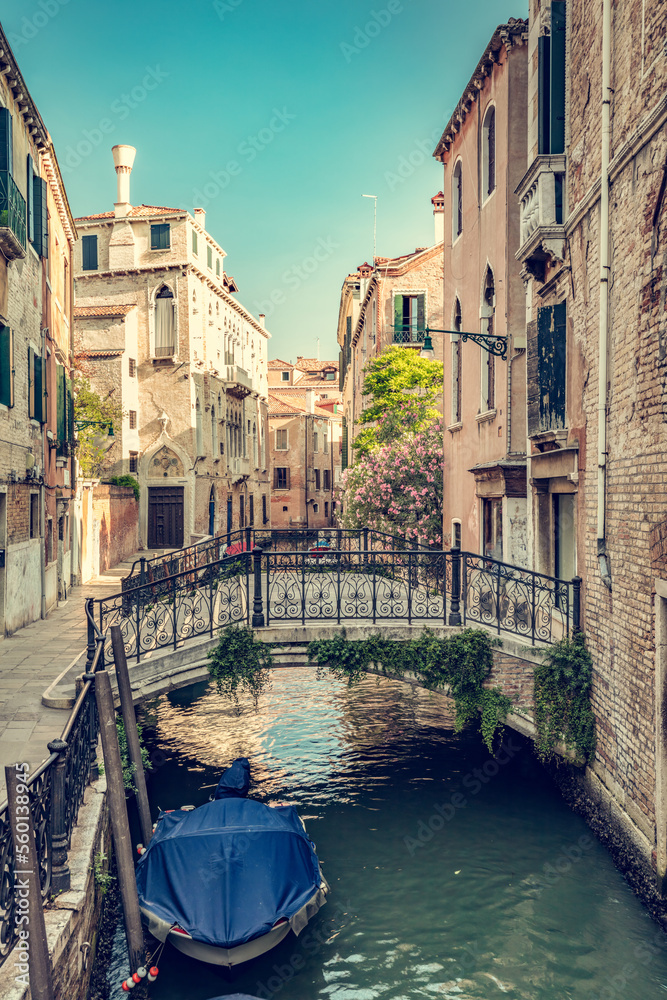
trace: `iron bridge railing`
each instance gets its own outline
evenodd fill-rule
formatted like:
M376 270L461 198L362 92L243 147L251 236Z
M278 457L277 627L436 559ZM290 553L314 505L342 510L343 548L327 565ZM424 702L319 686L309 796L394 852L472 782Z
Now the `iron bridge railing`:
M48 742L49 755L27 780L38 857L42 897L45 902L53 895L70 889L70 873L68 857L72 834L87 785L98 776L96 754L99 725L93 686L93 674L104 666L104 642L89 618L89 641L86 671L78 685L76 700L60 738ZM6 799L0 806L0 965L4 962L17 941L14 887L15 857Z
M260 548L258 536L252 552L245 546L205 565L198 565L90 603L90 616L106 636L112 623L120 626L127 656L136 660L165 648L176 648L193 639L213 634L231 623L244 623L258 628L270 625L315 622L341 623L354 621L374 624L393 621L486 627L500 634L513 634L532 643L551 644L580 629L580 579L562 580L476 554L457 550L442 551L392 546L378 533L330 531L328 539L300 539L301 547L284 548L289 540L273 538L271 548Z

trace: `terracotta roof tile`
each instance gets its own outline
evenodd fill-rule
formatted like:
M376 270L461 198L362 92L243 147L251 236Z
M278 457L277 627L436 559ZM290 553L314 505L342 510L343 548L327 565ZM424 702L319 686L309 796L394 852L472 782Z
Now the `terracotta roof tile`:
M117 348L119 349L101 350L87 350L77 353L75 356L82 359L91 358L101 358L118 357L124 353L124 348Z
M307 405L305 392L300 393L290 390L283 395L281 391L269 391L268 404L269 414L277 415L282 413L303 414L307 412L306 407ZM315 404L315 415L324 416L330 416L329 411L322 409Z
M74 318L125 316L136 306L133 302L129 304L116 304L93 306L75 306L73 310Z
M128 217L135 218L149 217L154 215L175 214L185 214L185 209L172 208L160 206L140 205L131 208ZM101 219L111 219L115 218L113 210L107 212L94 214L78 217L73 221L77 222Z
M280 359L268 360L268 370L275 370L283 368L289 368L293 367L290 362L287 362Z

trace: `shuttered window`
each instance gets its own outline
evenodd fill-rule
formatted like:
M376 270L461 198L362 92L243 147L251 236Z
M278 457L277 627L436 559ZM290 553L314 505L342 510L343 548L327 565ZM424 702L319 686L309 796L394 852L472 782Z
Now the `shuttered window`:
M46 181L39 177L33 176L33 224L34 234L33 245L36 252L43 258L48 258L49 231L48 224L47 195L47 188Z
M285 490L290 488L290 468L274 468L274 489Z
M46 360L35 353L32 348L28 348L29 397L29 417L36 420L42 423L46 421Z
M564 152L565 128L565 100L566 0L552 0L551 7L551 35L540 36L538 40L538 154L558 154Z
M343 417L342 424L341 455L341 467L343 471L348 468L348 434L347 421L345 417Z
M82 267L85 271L98 269L98 258L97 235L86 235L82 237Z
M0 171L6 172L13 176L13 125L12 116L8 108L0 107Z
M209 246L207 246L207 267L212 270L213 265L213 261L212 248Z
M67 427L67 406L65 370L63 366L57 365L56 373L57 377L57 439L60 447L66 441Z
M11 408L14 404L14 368L13 345L13 332L8 326L0 325L0 403Z
M492 106L487 109L484 119L482 134L483 148L483 166L482 177L483 185L482 200L484 200L494 191L496 184L495 169L496 153L495 124L495 108Z
M170 226L168 222L163 224L151 224L151 250L164 250L170 248Z
M323 470L323 489L326 491L330 490L331 486L330 479L330 470Z
M461 161L459 160L456 164L452 178L452 197L451 201L452 207L452 238L455 239L462 233L463 224L462 219L462 176Z
M425 294L407 295L397 294L394 298L394 342L399 344L418 343L424 339L425 317Z
M538 308L537 321L529 324L527 331L527 376L528 388L527 407L529 436L565 428L566 403L566 303L562 302L551 306Z
M220 278L220 260L218 257L216 260L216 276Z
M266 524L268 520L267 513L267 499L264 494L262 497L262 520L263 524Z
M192 250L193 254L198 255L198 236L197 232L193 229L192 234Z
M321 470L318 469L314 470L315 490L318 491L320 490L320 471Z
M34 210L33 197L34 175L34 167L32 157L28 153L26 168L26 198L27 220L27 234L29 242L34 243Z

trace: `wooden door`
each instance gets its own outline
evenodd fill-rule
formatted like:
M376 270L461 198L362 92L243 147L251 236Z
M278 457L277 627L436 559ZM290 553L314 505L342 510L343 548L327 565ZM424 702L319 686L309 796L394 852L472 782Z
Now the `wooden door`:
M149 488L148 543L148 548L179 548L183 546L184 499L184 489L182 486Z

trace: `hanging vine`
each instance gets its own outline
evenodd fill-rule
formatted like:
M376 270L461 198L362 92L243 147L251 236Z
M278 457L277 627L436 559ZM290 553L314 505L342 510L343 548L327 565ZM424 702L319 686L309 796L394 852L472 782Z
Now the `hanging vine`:
M557 742L562 742L574 755L575 763L582 765L588 762L594 754L596 743L595 718L589 700L592 678L592 662L583 633L577 632L571 639L565 638L550 648L545 655L544 663L535 667L534 678L535 723L537 732L536 745L538 756L544 761L554 756L554 749Z
M273 657L269 646L255 639L254 631L248 627L231 624L225 628L216 647L208 653L209 660L208 669L211 677L215 679L218 692L233 701L237 711L240 711L239 696L245 693L250 694L256 707L260 696L270 685L270 669L273 663Z

